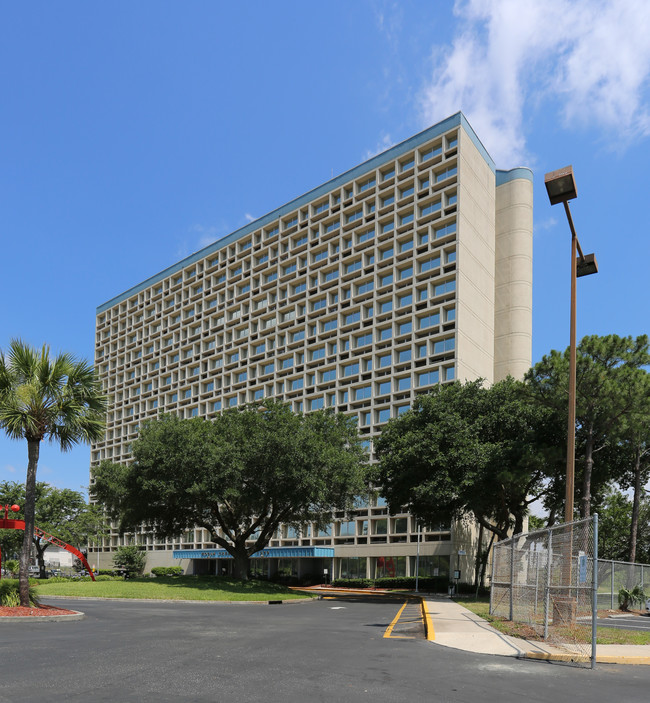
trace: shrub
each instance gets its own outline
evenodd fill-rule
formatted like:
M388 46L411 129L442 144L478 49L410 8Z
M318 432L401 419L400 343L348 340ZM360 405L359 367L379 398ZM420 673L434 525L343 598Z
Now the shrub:
M370 579L354 578L340 579L333 580L332 585L336 587L347 588L371 588L374 586L374 582Z
M4 579L0 581L0 606L7 607L15 607L20 605L19 584L19 580L9 579ZM30 605L39 606L39 598L35 591L32 583L29 592Z
M408 590L415 590L416 582L415 577L385 577L374 580L368 579L338 579L333 581L333 586L348 588L372 588ZM422 577L418 579L418 590L423 591L439 593L447 592L449 583L446 576L440 577Z
M637 585L632 589L620 588L618 596L619 608L623 611L627 611L631 605L633 606L637 604L641 605L646 601L647 597L641 585Z
M184 573L182 567L178 566L174 566L170 567L152 567L151 572L155 577L168 576L180 576Z

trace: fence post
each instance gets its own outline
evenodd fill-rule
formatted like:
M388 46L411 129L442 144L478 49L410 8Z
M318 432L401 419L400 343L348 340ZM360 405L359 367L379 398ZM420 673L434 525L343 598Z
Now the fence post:
M593 566L592 587L593 591L592 596L592 647L591 668L594 669L596 665L597 629L597 602L598 580L598 515L596 512L593 517L593 538L594 542L593 549Z
M614 562L612 559L611 564L611 589L610 587L611 595L611 599L610 610L614 610Z
M509 617L510 621L513 621L513 614L514 578L514 562L515 560L514 555L515 543L513 534L512 540L511 553L510 583L510 594L509 613Z
M547 566L546 583L544 625L544 640L548 640L549 607L550 603L550 588L551 574L552 552L552 529L548 529L547 557Z

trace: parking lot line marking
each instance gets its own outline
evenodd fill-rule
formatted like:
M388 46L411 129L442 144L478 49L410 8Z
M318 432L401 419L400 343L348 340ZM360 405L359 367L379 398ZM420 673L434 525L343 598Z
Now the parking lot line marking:
M406 600L399 610L397 614L388 627L385 632L383 636L385 638L390 638L392 632L407 604L408 604L408 600Z

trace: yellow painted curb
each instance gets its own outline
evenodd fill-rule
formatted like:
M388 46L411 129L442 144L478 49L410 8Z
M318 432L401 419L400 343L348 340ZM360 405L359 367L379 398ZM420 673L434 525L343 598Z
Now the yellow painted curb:
M423 614L425 629L425 633L427 641L435 641L435 633L432 619L427 607L425 598L420 596L421 600L421 606Z
M650 665L650 657L634 656L624 656L606 655L598 656L596 658L597 663L619 664L634 665Z
M578 655L541 652L523 652L519 658L548 661L575 662L585 663L591 661L590 657L583 655Z

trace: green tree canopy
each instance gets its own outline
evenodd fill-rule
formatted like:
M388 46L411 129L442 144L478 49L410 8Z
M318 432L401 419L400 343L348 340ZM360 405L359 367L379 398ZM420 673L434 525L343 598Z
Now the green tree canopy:
M552 412L526 401L522 392L522 384L509 378L486 389L480 381L440 385L427 395L417 397L410 411L389 422L376 444L379 460L376 479L393 512L405 505L418 518L428 522L457 517L471 511L482 526L504 539L510 529L520 532L530 504L544 494L550 484L558 479L557 423Z
M11 439L27 440L28 456L24 509L25 529L20 558L20 591L21 605L29 607L29 591L28 574L29 556L35 521L36 478L41 441L45 440L58 444L62 451L68 450L78 443L99 440L103 435L107 402L92 366L65 353L52 358L46 345L39 351L19 340L12 340L6 355L0 351L0 426Z
M598 508L599 522L598 530L599 544L599 558L605 560L630 561L629 546L629 535L633 509L632 501L623 493L614 489L609 489L606 493L604 499ZM637 554L637 562L650 563L650 500L646 497L642 497L639 502Z
M580 510L582 518L590 515L593 494L597 498L613 478L611 463L597 461L598 454L616 442L625 428L628 417L638 405L640 377L639 370L650 363L648 336L642 335L636 338L611 335L603 337L594 335L583 338L577 348L576 397L576 449L579 459L576 469L576 485L580 498ZM527 373L525 381L531 398L539 404L563 414L565 427L568 404L569 348L563 353L553 350ZM547 506L555 513L563 497L557 492L555 496L556 505ZM566 447L566 428L564 438Z
M103 512L99 507L88 504L82 493L66 488L60 489L43 482L37 482L35 488L35 524L44 531L73 546L80 548L87 544L88 539L104 534L106 530ZM25 486L21 482L0 482L0 503L24 505L25 499ZM46 551L50 546L49 542L33 535L33 543L40 569L41 578L45 576L44 556ZM1 532L19 534L22 542L22 534L14 530L2 530ZM21 518L19 514L14 517Z
M145 524L162 536L172 537L196 526L209 530L211 541L227 550L235 560L235 572L241 578L247 578L249 557L267 545L280 523L299 524L310 520L322 525L329 523L332 510L343 510L352 505L353 497L364 491L365 453L356 429L355 419L327 411L319 411L305 415L293 413L287 405L270 400L261 405L252 405L227 411L212 420L197 418L186 420L167 415L145 424L133 446L133 463L127 466L103 462L95 472L91 493L94 498L105 505L119 521L122 531L132 531Z

